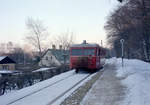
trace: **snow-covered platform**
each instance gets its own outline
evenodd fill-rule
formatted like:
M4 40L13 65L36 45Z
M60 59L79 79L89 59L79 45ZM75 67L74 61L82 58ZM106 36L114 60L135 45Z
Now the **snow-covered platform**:
M81 103L81 105L150 105L150 91L149 93L150 85L149 83L150 79L150 64L139 60L129 60L125 59L124 62L124 67L121 66L121 59L112 58L112 59L107 60L106 68L103 74L96 82L84 98Z
M81 101L81 105L118 105L118 102L123 99L124 93L124 88L122 84L121 83L120 79L119 79L115 76L116 74L116 70L115 61L110 60L112 61L107 61L107 64L105 66L105 70L102 75L96 82L84 98L82 102Z

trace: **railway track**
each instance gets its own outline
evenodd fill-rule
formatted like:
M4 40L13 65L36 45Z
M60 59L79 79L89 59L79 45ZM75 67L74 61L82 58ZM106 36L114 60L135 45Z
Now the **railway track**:
M37 90L25 95L14 100L6 104L6 105L10 105L18 101L23 99L24 98L25 98L31 95L41 91L45 89L58 83L59 82L60 82L76 74L72 74L68 76L63 78L51 83L51 84L45 86Z
M5 105L30 105L30 103L29 99L30 101L31 97L35 97L35 104L33 105L37 105L39 104L37 103L36 102L36 97L41 97L39 96L46 93L43 91L49 91L49 93L54 91L55 90L64 90L61 92L56 92L54 95L53 93L51 98L48 99L51 100L47 103L49 104L45 103L47 104L43 103L40 103L39 105L51 105L58 100L67 93L71 90L76 86L86 79L91 75L89 74L77 74L73 73L73 74L63 78L52 83L42 88L30 93L30 94L25 95L25 96L18 98L17 99L10 102ZM63 87L62 84L68 84L65 88L61 88ZM73 82L69 80L75 80L75 81L71 86L70 83ZM29 101L29 103L25 103L26 101L27 100ZM59 89L56 89L57 88Z
M54 99L48 104L46 105L51 105L55 102L60 98L63 96L76 86L86 79L90 76L90 74L88 75L84 78L82 79L71 87L64 92L62 93Z

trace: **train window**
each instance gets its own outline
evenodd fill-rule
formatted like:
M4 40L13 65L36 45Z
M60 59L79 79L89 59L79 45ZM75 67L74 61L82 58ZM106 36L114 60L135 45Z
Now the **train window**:
M84 55L95 55L95 49L84 49Z
M71 54L72 55L76 56L83 55L83 53L82 49L72 49Z

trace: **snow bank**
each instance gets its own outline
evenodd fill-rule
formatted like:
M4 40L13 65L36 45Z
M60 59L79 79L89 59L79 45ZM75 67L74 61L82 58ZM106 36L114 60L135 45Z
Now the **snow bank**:
M56 69L56 67L53 67L49 68L41 68L37 70L33 71L34 72L38 72L45 71L53 69Z
M122 80L122 84L126 86L127 88L125 100L120 104L123 105L150 105L150 91L149 93L150 87L150 64L142 61L138 60L135 59L131 60L124 59L124 66L122 69L121 64L121 59L119 59L121 58L117 59L117 76L123 78Z
M0 70L0 74L10 74L15 72L8 70Z
M109 59L106 59L105 65L106 64L113 65L117 62L117 58L115 57Z

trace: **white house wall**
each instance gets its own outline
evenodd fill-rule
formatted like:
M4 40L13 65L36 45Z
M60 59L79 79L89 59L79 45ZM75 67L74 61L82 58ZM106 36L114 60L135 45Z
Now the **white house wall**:
M52 55L51 51L47 51L47 52L43 57L39 63L39 66L60 66L61 64L56 58L54 55Z

